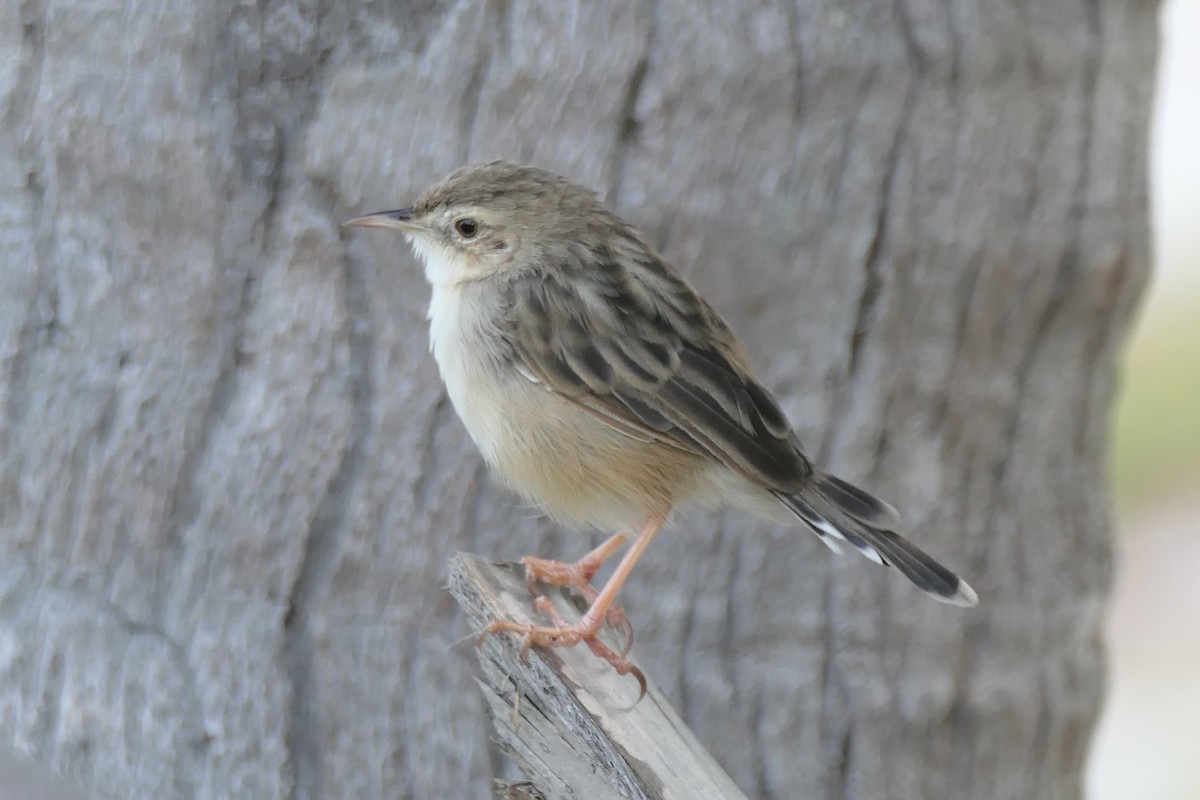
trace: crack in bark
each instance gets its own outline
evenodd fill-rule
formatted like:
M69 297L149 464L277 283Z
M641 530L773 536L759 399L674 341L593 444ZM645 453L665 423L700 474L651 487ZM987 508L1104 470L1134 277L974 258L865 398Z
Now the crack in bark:
M890 385L884 388L884 393L879 414L879 433L874 447L870 455L869 466L863 476L864 480L870 483L876 482L883 466L884 461L891 448L891 438L889 434L890 427L888 423L893 407L893 396Z
M686 611L684 615L679 638L679 656L677 660L678 710L680 717L686 721L689 717L690 694L687 683L688 668L690 659L689 655L693 646L695 627L695 610L699 591L699 581L693 580L690 586L683 589L690 594L689 600L685 605ZM718 543L722 532L718 529ZM690 576L695 578L695 572Z
M954 107L958 108L960 104L962 64L962 36L957 14L959 6L951 0L943 0L944 13L943 17L946 23L948 40L951 54L949 69L947 75L947 84L949 93L954 102ZM956 159L955 164L961 163Z
M953 350L950 356L945 389L933 404L929 418L933 424L939 427L943 424L949 411L950 399L950 387L956 384L956 378L967 342L967 331L975 306L975 299L983 270L977 267L965 269L965 278L953 294L955 304L959 310L954 324L953 341Z
M918 39L913 27L913 22L910 18L908 4L903 0L897 0L895 8L898 25L905 48L905 53L912 66L917 78L917 84L925 83L930 69L930 58L925 48Z
M1098 55L1096 22L1093 14L1089 14L1089 32L1094 44L1085 49L1086 61L1084 68L1083 108L1080 113L1080 129L1082 133L1077 156L1080 168L1071 196L1071 234L1055 272L1054 282L1049 296L1032 329L1029 344L1019 360L1016 370L1016 391L1013 412L1006 424L1005 441L1011 444L1015 437L1026 406L1021 403L1031 372L1050 328L1073 295L1072 289L1081 258L1086 196L1091 171L1090 152L1094 129L1094 113ZM1012 459L1006 458L1001 461L995 478L998 486L1005 485Z
M787 21L788 38L791 43L794 62L792 77L791 110L792 122L796 130L795 135L798 140L803 125L804 107L806 96L804 82L805 74L804 61L805 53L798 10L795 2L784 1L779 5Z
M439 467L439 450L437 446L437 436L451 418L455 417L447 392L439 380L437 399L429 414L428 420L416 449L418 463L412 489L412 498L416 511L423 511L435 506L442 478Z
M1084 203L1090 175L1090 153L1094 122L1095 95L1099 56L1098 23L1094 11L1088 14L1088 28L1092 43L1085 51L1083 107L1080 113L1082 135L1077 157L1080 163L1080 170L1072 194L1071 210L1073 218L1072 233L1056 271L1053 288L1033 328L1029 343L1017 366L1013 407L1004 426L1003 440L1008 446L992 469L991 484L1002 494L998 501L990 504L984 529L994 530L1001 510L1010 505L1004 496L1013 492L1007 481L1015 461L1013 454L1021 421L1028 408L1022 401L1026 394L1026 387L1050 327L1072 296L1070 290L1079 262L1085 212ZM964 638L964 661L968 665L975 660L984 636L982 621L967 626ZM968 667L964 667L956 686L957 707L968 694L972 683L972 674ZM992 538L987 536L973 566L978 574L983 574Z
M961 362L961 355L967 341L966 332L974 307L974 297L982 276L982 269L967 270L965 287L956 294L960 311L956 323L956 329L953 339L955 350L951 357L948 383L952 384ZM1034 148L1035 157L1030 168L1024 206L1034 215L1040 198L1040 187L1038 181L1037 164L1047 153L1055 121L1052 114L1043 113L1040 105ZM1027 53L1025 64L1031 85L1038 85L1044 78L1035 60ZM948 395L944 395L937 404L932 419L936 420L944 417L949 401ZM957 29L952 27L955 36L954 59L961 58ZM947 13L947 21L953 26L955 22L953 14ZM961 156L956 153L954 164L961 163ZM954 66L955 74L959 68L956 62ZM955 7L947 0L951 11ZM957 89L957 79L953 85ZM971 254L976 256L977 250Z
M753 760L753 775L755 786L755 796L764 800L771 800L773 795L770 791L766 765L767 759L763 756L768 750L762 733L765 685L760 684L753 698L753 704L749 722L752 739L753 751L756 756Z
M195 763L192 770L176 770L174 774L177 781L186 781L187 789L184 796L197 797L196 775L200 774L199 764L203 755L211 746L213 739L205 727L203 704L199 692L200 682L183 645L164 629L151 623L135 620L125 609L106 598L99 598L98 605L132 638L142 636L158 642L164 646L178 674L183 680L186 691L183 701L186 711L180 717L191 730L188 742L192 748L179 755L186 755Z
M3 414L3 423L0 427L0 462L7 472L0 486L0 520L7 518L8 511L19 508L20 488L15 476L21 473L21 464L11 464L13 432L21 429L29 399L27 386L34 356L45 333L53 334L57 324L53 301L50 321L39 320L39 300L47 293L49 253L54 241L45 228L46 187L32 142L35 140L33 118L45 63L45 9L40 3L26 2L19 7L22 29L21 45L22 51L10 104L9 127L14 130L23 129L17 143L17 156L24 164L29 201L29 218L34 259L33 289L23 322L17 332L16 349L7 360Z
M479 537L480 495L486 479L487 465L480 457L466 484L466 497L470 498L470 502L466 503L463 524L468 545L467 552L475 553L479 551Z
M849 171L847 167L852 149L851 144L861 116L861 110L867 106L866 100L875 84L880 71L878 67L873 65L861 85L851 106L854 110L845 122L843 130L838 139L839 145L834 168L830 173L833 184L829 189L829 202L823 207L826 213L824 224L830 224L835 217L836 210L840 203L845 177Z
M636 145L641 125L637 116L637 107L643 92L645 80L649 70L651 55L657 40L658 18L658 4L654 3L641 52L629 75L619 109L615 144L612 156L612 167L606 191L606 203L614 209L619 208L619 199L629 152Z
M1041 198L1041 187L1038 177L1039 162L1048 150L1052 134L1058 121L1055 113L1058 109L1057 105L1046 108L1039 103L1034 149L1037 158L1030 160L1028 170L1026 198L1024 204L1033 217ZM1043 69L1027 45L1024 61L1030 87L1043 86L1046 80ZM1029 25L1035 24L1030 20Z
M270 256L278 225L278 216L292 182L289 158L295 141L303 139L303 131L313 118L319 97L317 88L330 51L320 49L300 76L283 81L287 102L267 108L275 134L269 153L270 167L259 187L265 193L265 201L250 230L251 244L257 240L260 256L243 272L233 313L221 326L230 331L229 341L221 357L214 382L197 430L188 443L167 502L166 530L159 564L180 564L183 532L197 520L200 512L200 476L220 428L225 422L238 388L240 370L244 360L247 323L257 301L259 275ZM261 87L278 81L269 74L263 59L244 71L237 68L235 59L235 108L240 127L251 110L242 106L248 87ZM163 610L173 582L159 571L155 607ZM317 560L312 556L313 542L307 540L299 574L305 576L305 566ZM288 634L285 623L283 658L286 666L291 666ZM268 39L261 27L269 9L262 3L258 7L261 38ZM352 363L355 357L355 326L351 322L350 345ZM254 143L238 141L234 146L255 153ZM362 392L352 379L352 399ZM224 230L229 217L225 217L219 229ZM322 520L319 507L315 520ZM338 472L331 486L337 486ZM317 23L318 31L321 18L318 12Z
M722 588L725 594L724 624L720 632L718 651L722 656L721 665L735 705L740 705L739 699L748 693L738 680L739 675L745 676L745 670L738 670L735 654L739 652L735 645L738 597L731 588L742 584L739 577L743 564L744 537L738 536L723 560L728 562L728 576ZM764 737L761 692L754 716L750 721L751 741L751 752L755 766L755 779L759 797L767 797L767 786L766 763L770 756ZM725 538L729 512L721 513L718 553ZM686 658L689 650L684 648L682 652ZM681 709L681 718L687 720Z
M39 337L44 328L37 322L38 302L47 270L45 257L38 255L34 278L34 288L25 317L18 334L16 351L10 356L6 377L6 395L4 399L3 425L0 429L0 451L7 472L0 511L0 520L6 516L6 509L20 509L20 482L16 478L23 470L23 453L15 453L17 463L13 463L14 453L13 437L16 431L21 430L28 410L29 398L28 384L32 370L32 363L39 346ZM40 228L42 198L39 189L31 187L34 225Z
M15 86L11 94L10 113L8 117L9 126L14 129L20 126L31 130L33 114L39 92L45 61L45 43L46 9L43 3L35 0L26 0L20 3L19 16L22 28L21 37L22 57L18 65ZM33 137L25 136L27 141Z
M917 86L917 82L909 82L901 115L884 161L886 169L881 186L880 199L875 216L874 234L863 261L864 277L856 309L845 372L835 393L835 408L848 408L849 398L854 394L861 379L861 366L868 336L876 320L878 305L884 282L882 270L890 228L891 198L894 191L901 148L907 138ZM834 419L828 427L817 450L819 463L830 463L834 447L844 428Z
M262 190L265 194L265 201L251 229L250 237L258 240L259 256L244 269L234 311L221 327L230 330L228 343L220 358L216 375L197 430L184 446L184 452L174 484L168 493L164 540L159 563L179 564L183 532L195 522L200 512L198 479L209 454L217 431L224 422L236 393L239 373L244 359L246 326L257 300L257 285L263 262L269 257L277 223L277 217L287 185L287 169L291 140L284 135L285 126L281 120L286 112L279 108L274 128L276 137L272 145L271 162ZM160 573L156 590L155 608L166 609L165 598L173 582ZM247 94L244 86L238 85L235 92L235 111L240 126L247 112L241 101ZM267 80L261 60L255 72L256 84L262 86ZM218 243L218 264L228 261ZM224 231L229 220L227 215L223 215L218 229ZM254 149L245 143L235 143L235 148ZM259 7L260 25L266 9Z
M606 193L607 202L613 209L617 207L629 150L633 147L637 140L640 124L636 115L636 107L642 90L642 86L649 67L649 43L653 36L648 36L646 49L636 63L630 75L620 110L616 143L612 158L613 165Z
M1052 719L1062 720L1062 714L1051 713L1051 704L1047 691L1044 672L1037 682L1038 711L1029 742L1028 756L1024 762L1032 767L1024 772L1030 783L1026 791L1021 794L1026 797L1054 797L1057 793L1046 793L1038 791L1041 782L1040 778L1046 773L1045 766L1050 756L1050 729Z
M1099 448L1100 452L1094 454L1095 462L1103 466L1107 463L1107 440L1101 439L1088 443L1088 432L1095 429L1094 424L1095 417L1106 415L1112 404L1115 383L1113 374L1116 367L1113 347L1122 341L1128 328L1129 286L1136 286L1134 294L1140 294L1143 280L1134 280L1135 269L1126 247L1122 247L1110 268L1105 294L1109 298L1104 307L1112 309L1109 325L1096 325L1083 350L1081 365L1086 370L1089 365L1095 365L1086 397L1084 413L1077 418L1073 441L1076 451L1086 456L1092 448Z
M277 136L272 155L272 168L267 176L266 199L255 223L259 228L259 258L242 273L236 308L224 326L230 330L229 342L221 358L210 394L198 428L190 443L186 444L175 483L168 495L166 526L161 563L179 563L183 532L195 522L200 512L198 479L220 426L224 423L237 391L238 379L245 357L246 325L258 299L258 283L264 262L270 255L272 243L277 226L277 217L286 188L287 157L291 149L282 125L276 125ZM160 576L155 607L165 609L165 594L173 582ZM224 230L226 221L223 217L220 229Z
M876 211L874 234L864 260L865 275L858 303L846 368L846 383L852 386L857 380L867 337L873 324L880 293L883 285L881 270L890 233L891 204L899 169L900 153L908 135L914 104L925 74L924 60L920 50L912 40L904 14L899 15L908 53L915 65L917 78L907 85L901 116L884 160L885 170L881 186L880 201Z
M345 296L350 368L349 386L352 420L349 443L341 453L339 463L317 508L306 536L295 580L287 598L288 613L284 623L283 662L291 687L284 737L293 772L290 796L293 800L311 800L322 796L320 719L314 692L313 669L316 653L311 629L314 612L337 564L336 534L345 524L353 495L359 484L372 419L373 391L370 358L373 345L369 319L369 289L361 267L352 259L347 259L345 271Z
M58 636L43 637L38 653L37 684L36 696L40 699L35 708L39 709L30 739L40 744L40 750L45 753L54 753L61 738L58 733L64 705L70 702L63 690L66 684L64 648Z
M742 562L742 538L738 537L727 558L728 562L728 577L724 585L726 601L725 614L725 624L722 629L718 649L723 655L723 666L726 673L725 677L734 692L740 694L740 688L737 681L738 672L734 655L738 651L734 644L735 632L737 597L728 587L739 585L738 577ZM728 528L728 512L722 512L718 536L718 552L722 548Z
M168 493L163 540L158 554L154 607L160 624L168 606L167 597L176 584L173 578L165 574L168 564L177 568L182 564L183 534L198 518L200 511L200 473L210 454L218 429L225 420L236 391L247 321L257 299L257 275L250 269L242 274L235 309L222 326L230 330L229 340L219 359L216 376L196 429L184 444L183 453L174 483Z
M914 106L926 73L923 55L915 42L902 8L898 8L897 17L909 59L915 66L916 78L908 81L900 116L883 162L885 168L875 215L874 234L863 260L864 277L856 309L845 373L835 394L838 399L834 407L846 408L862 377L862 361L871 329L875 323L884 282L882 268L889 242L893 196L899 171L900 154L909 134ZM834 643L835 633L834 566L826 570L823 606L825 648L821 688L821 741L831 743L835 726L841 730L836 734L840 741L838 771L830 776L830 794L848 797L852 750L848 750L853 732L853 718L835 721L827 709L833 687L844 693L845 689L835 665L837 648ZM828 463L846 426L833 419L828 426L818 449L820 462ZM874 70L863 95L870 94L878 72ZM885 432L875 448L876 465L886 436Z
M843 798L852 798L849 789L850 778L852 774L851 768L855 754L854 724L850 723L843 733L839 752L838 771L838 782L841 789L840 793Z
M821 617L823 621L820 640L823 644L819 688L820 701L819 706L818 733L819 741L824 745L832 740L835 721L832 717L832 708L835 699L831 696L836 686L840 688L840 681L835 665L837 649L835 643L833 586L834 582L834 566L828 563L822 571L823 581ZM831 791L837 787L830 786Z

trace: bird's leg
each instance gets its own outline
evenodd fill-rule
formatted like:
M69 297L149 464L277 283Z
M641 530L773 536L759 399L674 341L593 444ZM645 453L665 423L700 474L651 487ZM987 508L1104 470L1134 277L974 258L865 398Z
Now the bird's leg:
M540 595L535 586L539 583L552 586L568 588L580 595L590 606L600 593L591 585L591 580L600 567L628 541L628 536L622 532L614 535L575 562L564 562L531 556L523 557L520 562L524 566L527 585L531 594ZM622 654L627 653L632 646L633 638L632 628L622 608L612 604L606 616L607 623L620 633L623 639Z
M628 541L628 536L622 532L612 536L600 545L575 562L563 562L531 556L524 557L519 561L526 568L526 580L534 594L534 583L539 582L555 586L576 589L583 585L588 584L600 567Z
M639 683L639 702L647 690L647 683L644 673L625 657L625 652L618 653L604 643L597 634L582 640L595 655L610 663L620 675L632 674ZM534 608L550 616L556 627L552 630L560 630L570 626L546 596L538 596L534 602ZM523 660L533 642L528 634L523 637L519 652ZM490 632L485 631L483 636Z
M518 623L507 620L493 620L480 635L481 640L489 635L500 632L509 632L523 635L521 649L524 653L530 646L553 647L571 646L584 641L594 653L612 665L619 674L634 674L645 691L645 677L622 655L617 653L599 640L598 633L617 595L640 557L664 524L666 515L650 517L608 581L595 597L586 613L577 623L569 624L553 613L555 628ZM540 599L535 604L541 611L550 608L549 601Z

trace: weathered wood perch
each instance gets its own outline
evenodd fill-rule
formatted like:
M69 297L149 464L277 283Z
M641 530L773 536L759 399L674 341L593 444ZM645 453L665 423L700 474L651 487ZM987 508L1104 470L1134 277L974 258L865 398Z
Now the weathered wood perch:
M489 636L478 650L484 676L480 684L489 707L499 746L527 775L529 786L512 787L508 796L539 798L630 798L638 800L746 800L729 777L701 746L649 676L646 696L637 703L638 683L630 676L620 676L583 647L531 651L523 662L518 653L519 641L512 635ZM530 597L519 565L497 564L462 552L451 559L450 590L478 630L497 617L534 622ZM562 615L571 621L581 615L568 593L557 591L547 593Z

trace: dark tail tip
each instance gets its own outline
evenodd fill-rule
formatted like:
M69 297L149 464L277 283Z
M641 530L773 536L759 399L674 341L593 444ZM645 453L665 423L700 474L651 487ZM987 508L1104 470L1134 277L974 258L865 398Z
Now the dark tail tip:
M820 475L811 490L791 495L776 493L777 497L828 544L836 550L836 541L846 541L868 558L885 566L893 566L915 585L938 601L961 607L975 607L978 603L978 596L971 586L909 541L892 531L900 518L895 509L864 491L832 476Z
M863 532L863 538L890 564L894 566L913 583L939 601L961 607L975 607L978 603L978 595L969 584L904 538L891 531L868 530Z

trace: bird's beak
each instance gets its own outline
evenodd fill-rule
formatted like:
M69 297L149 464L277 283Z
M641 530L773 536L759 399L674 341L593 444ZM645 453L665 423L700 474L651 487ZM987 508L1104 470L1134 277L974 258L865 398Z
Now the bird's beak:
M408 233L420 230L421 226L414 221L414 215L411 208L404 208L395 210L375 212L347 220L341 224L345 226L382 228L402 231Z

